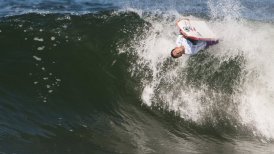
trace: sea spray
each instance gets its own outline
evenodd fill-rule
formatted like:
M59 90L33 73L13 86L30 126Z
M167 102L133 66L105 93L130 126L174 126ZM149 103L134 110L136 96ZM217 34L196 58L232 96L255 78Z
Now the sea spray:
M209 6L211 9L212 18L217 18L218 15L222 15L225 17L221 20L213 21L213 28L217 30L218 34L222 40L219 47L220 51L215 54L224 59L242 54L245 60L245 63L242 69L241 78L241 83L236 88L234 96L234 101L237 105L238 112L239 116L238 121L249 128L255 136L261 136L269 140L274 140L274 120L269 117L273 117L274 103L273 99L274 75L273 69L271 64L274 58L274 47L273 43L274 31L274 24L259 23L254 21L248 21L242 18L242 13L243 8L241 4L232 0L225 0L216 2L209 1ZM228 4L230 5L223 5Z
M235 2L234 4L228 7L233 7L232 11L236 11L222 19L218 18L213 12L213 19L207 22L217 34L220 39L220 43L195 56L191 56L185 55L178 59L170 59L170 51L175 45L175 41L178 30L175 24L178 13L163 17L158 14L161 20L151 18L152 14L147 16L143 14L142 18L150 23L151 27L142 35L135 36L131 44L134 49L134 53L127 53L137 55L136 62L131 67L129 71L134 75L142 76L141 83L143 89L141 96L143 103L149 106L159 106L178 113L183 119L195 122L200 125L204 125L209 122L216 126L227 124L240 132L243 129L248 129L251 134L272 140L274 137L272 133L274 121L269 117L273 117L270 112L273 110L272 93L272 82L273 77L271 69L270 61L274 58L271 52L274 49L271 40L273 34L273 25L269 24L260 24L242 19L238 20L241 14L236 10L240 10L240 4ZM258 106L262 100L263 102L262 107L258 108ZM222 13L230 13L226 11Z

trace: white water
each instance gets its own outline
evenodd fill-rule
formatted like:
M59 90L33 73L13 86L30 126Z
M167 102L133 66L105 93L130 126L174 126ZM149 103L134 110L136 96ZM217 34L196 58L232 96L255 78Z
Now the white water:
M205 119L209 120L213 123L218 124L218 120L214 115L213 110L226 115L227 119L231 118L236 119L235 128L242 127L247 127L252 134L267 140L274 140L274 134L274 70L272 65L274 60L274 25L245 20L241 18L241 11L244 9L238 1L232 0L222 0L217 3L210 0L207 4L211 11L212 20L208 21L217 35L221 38L221 42L204 53L210 55L220 60L220 65L213 66L217 72L220 68L221 63L229 61L233 57L244 56L244 63L242 63L240 81L233 89L233 95L228 95L218 90L210 88L207 84L202 83L198 88L192 85L187 84L185 71L188 66L188 62L192 57L186 55L178 59L173 59L172 62L167 62L170 55L170 50L175 47L175 41L178 30L174 22L182 16L176 11L167 12L160 14L164 18L159 20L152 15L146 16L142 16L142 11L130 10L139 13L143 19L151 23L152 27L141 36L136 36L132 43L133 48L135 49L133 54L139 58L133 63L130 71L133 76L143 74L142 83L143 91L141 97L143 103L149 106L155 105L159 105L168 110L176 111L183 118L199 124L205 123ZM233 101L226 102L226 97ZM125 52L128 49L122 48L121 51ZM166 70L166 62L170 68ZM214 60L209 58L206 61ZM160 15L157 11L155 14Z
M274 26L266 24L253 24L252 27L243 26L244 31L242 32L245 37L241 40L242 44L234 42L237 45L241 46L245 56L247 62L245 66L245 70L247 74L243 77L245 81L241 87L242 93L237 94L237 98L240 103L239 108L239 112L241 119L242 123L251 127L255 130L254 135L260 134L264 136L268 139L274 139L274 118L273 120L274 115L273 110L274 112L274 73L272 64L274 59L274 46L273 42L274 32Z
M232 9L234 13L226 18L221 22L215 22L214 29L217 29L219 34L223 40L220 49L225 49L220 51L217 56L223 57L232 56L243 53L246 62L243 69L243 75L241 76L242 84L237 87L241 92L235 93L234 100L235 102L239 103L238 108L239 117L238 120L244 125L252 129L255 136L263 136L269 140L274 139L274 117L274 78L273 62L274 58L274 25L270 24L246 21L241 19L237 20L235 19L240 17L240 14L235 14L235 9ZM229 4L234 4L233 8L240 9L239 4L231 3ZM219 13L221 13L213 9L214 15ZM228 54L224 52L229 51Z

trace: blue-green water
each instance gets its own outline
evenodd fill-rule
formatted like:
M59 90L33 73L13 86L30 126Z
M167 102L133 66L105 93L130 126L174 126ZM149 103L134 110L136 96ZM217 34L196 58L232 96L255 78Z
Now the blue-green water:
M274 107L274 74L272 64L274 57L274 24L274 2L270 1L227 0L211 1L196 0L191 2L171 0L165 1L100 1L74 0L64 1L0 0L0 112L0 153L14 154L45 153L51 154L72 153L214 153L274 153L274 124L273 115ZM170 57L170 51L175 45L176 36L179 32L174 22L183 16L206 20L221 40L219 44L193 56L185 56L175 60Z

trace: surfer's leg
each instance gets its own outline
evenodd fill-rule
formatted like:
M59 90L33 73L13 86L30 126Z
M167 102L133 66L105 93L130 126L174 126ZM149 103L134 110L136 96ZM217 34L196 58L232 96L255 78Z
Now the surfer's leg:
M206 41L207 45L206 46L207 49L210 45L211 46L219 43L219 40L215 40L217 41Z

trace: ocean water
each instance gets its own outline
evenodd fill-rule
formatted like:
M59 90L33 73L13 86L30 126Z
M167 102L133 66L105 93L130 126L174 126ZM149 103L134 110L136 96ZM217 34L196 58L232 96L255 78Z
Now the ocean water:
M194 153L209 154L239 154L246 153L263 154L274 153L274 66L274 0L158 0L145 1L127 0L0 0L0 154L64 154L71 153L75 154L144 153L190 154ZM178 31L175 23L181 16L206 20L220 39L220 43L194 56L184 56L178 59L170 59L170 50L174 47Z

